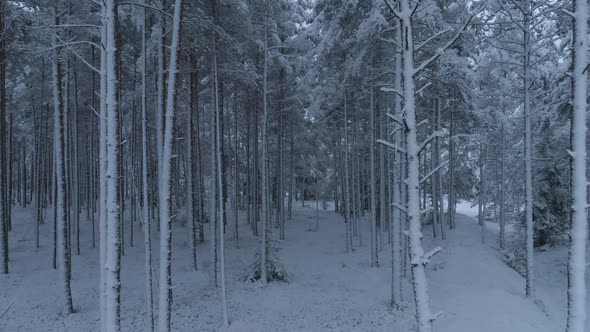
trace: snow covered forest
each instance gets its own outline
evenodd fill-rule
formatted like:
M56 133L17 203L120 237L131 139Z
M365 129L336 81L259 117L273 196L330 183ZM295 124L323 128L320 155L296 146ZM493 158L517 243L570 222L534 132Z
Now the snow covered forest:
M590 11L586 0L0 0L0 331L207 331L590 332L586 284L588 227L587 129Z

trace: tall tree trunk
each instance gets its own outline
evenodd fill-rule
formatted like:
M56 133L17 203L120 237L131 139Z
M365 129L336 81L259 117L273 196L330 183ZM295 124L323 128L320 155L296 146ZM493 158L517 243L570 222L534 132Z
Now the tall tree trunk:
M279 120L278 143L278 167L277 171L278 183L277 210L277 214L279 219L280 233L280 239L283 240L285 239L285 224L284 201L284 191L283 184L284 180L283 163L283 136L284 128L283 120L283 101L285 97L284 87L285 83L285 75L284 70L285 69L281 68L280 73L280 99L278 103L279 107Z
M263 89L263 110L261 134L261 158L262 170L261 179L262 193L261 197L262 209L262 218L261 227L262 231L260 249L260 275L263 283L268 283L268 278L267 264L268 258L268 244L269 240L268 237L270 225L268 225L268 218L267 214L269 194L268 191L268 177L267 152L267 130L268 114L267 91L268 59L268 30L267 23L265 20L264 35L264 40ZM268 7L268 2L265 2L266 7Z
M289 188L288 211L288 219L291 220L292 218L292 209L295 191L294 188L295 183L294 164L294 136L291 129L290 148L290 162L289 169L290 167L289 184Z
M379 225L378 229L379 233L379 250L382 250L384 242L383 237L384 233L386 230L386 191L385 182L386 178L385 173L385 155L384 146L380 144L378 148L379 162ZM379 124L379 136L382 140L386 138L384 134L385 130L385 120L384 116L385 108L378 104L377 109L379 109L379 116L378 120ZM372 89L374 99L379 97L379 93L376 98L374 89ZM371 146L375 146L375 141L371 142ZM377 98L374 103L379 101Z
M199 128L194 126L198 123L198 66L195 52L191 52L189 56L189 61L191 68L189 80L190 94L190 107L187 120L188 124L187 131L187 153L189 164L187 169L189 182L187 183L187 187L190 186L190 190L187 194L187 205L190 204L192 217L189 221L191 224L191 239L193 268L196 272L198 268L197 263L197 253L196 249L197 243L197 236L202 230L196 223L203 224L200 202L201 198L200 193L200 178L198 173L200 161L198 150L200 150L200 143L198 138L199 134Z
M375 165L375 104L373 87L370 87L370 139L369 143L370 151L370 191L371 211L370 215L371 221L370 225L371 229L371 267L378 267L378 258L377 235L376 210Z
M1 233L0 238L2 242L1 248L2 252L2 272L7 275L8 271L9 254L8 237L8 226L6 222L7 218L6 217L7 212L5 203L7 198L4 184L6 175L5 171L6 167L5 148L5 143L4 126L6 114L6 42L4 37L0 41L0 173L0 229ZM5 24L4 15L6 8L6 2L2 2L0 6L0 29L2 29L2 35L5 36Z
M404 41L402 50L403 62L403 85L405 134L407 143L408 173L407 183L408 187L407 208L409 219L409 226L410 256L413 280L414 298L416 306L416 319L419 332L431 332L433 316L430 310L430 304L427 278L425 269L428 259L422 246L419 187L420 183L419 174L419 146L417 140L416 112L415 108L414 55L412 11L409 0L401 0L400 7L402 15L401 20Z
M74 78L74 105L71 122L72 122L72 129L71 133L72 141L72 163L71 161L72 169L72 185L73 189L72 196L72 200L74 219L76 238L76 254L80 256L80 186L78 148L78 129L79 125L78 104L78 85L77 72L74 70L73 74Z
M120 140L118 133L117 98L117 92L119 84L116 69L117 49L116 45L117 25L117 0L106 0L103 4L102 12L103 24L102 44L106 46L103 50L104 64L101 62L101 114L105 114L101 118L101 134L105 150L100 152L103 166L101 181L103 185L101 199L103 206L101 210L101 220L104 224L101 228L101 251L104 245L104 256L101 274L103 278L101 284L104 294L104 313L101 317L101 325L104 320L104 331L120 331L120 252L121 248L120 237L120 225L118 199L118 171L117 158Z
M180 37L180 28L182 0L175 0L173 22L172 39L170 49L170 60L168 69L168 73L165 121L163 142L161 171L159 191L160 225L160 278L159 301L159 314L158 316L160 332L170 331L171 325L172 281L172 262L171 239L172 235L170 213L170 202L171 198L170 189L170 181L171 171L174 116L175 116L174 101L174 96L176 89L176 81L178 52L178 48Z
M529 27L531 23L529 15L525 12L523 16L523 26L527 28L523 32L524 61L523 65L524 71L523 79L524 87L524 100L523 105L525 134L524 135L524 153L525 175L525 195L526 239L525 244L526 252L526 296L530 298L534 297L535 290L534 283L534 262L533 233L533 203L531 153L532 144L531 139L531 98L530 93L531 87L530 58L531 56ZM523 5L527 11L530 6L529 0L526 0Z
M234 110L234 161L234 175L233 180L234 188L233 203L231 204L233 209L233 216L235 228L235 232L234 234L236 242L236 248L239 248L239 224L238 219L239 197L239 185L240 181L239 162L239 148L238 141L239 137L238 132L238 123L237 100L237 94L234 94L234 100L233 104Z
M56 58L53 64L53 76L54 80L53 84L54 114L54 141L56 157L56 181L57 198L55 204L57 208L57 217L56 221L58 228L59 269L62 276L65 300L64 304L65 312L69 314L74 312L72 299L70 274L68 260L68 231L66 217L66 211L68 208L66 204L65 160L64 109L64 102L62 90L61 55L59 49L56 49ZM60 24L58 16L56 14L54 23L56 26ZM53 45L57 45L57 38L53 36ZM56 3L55 11L58 12L58 3Z
M349 170L349 160L348 127L347 104L347 93L348 92L344 91L344 162L345 178L344 176L345 186L344 190L345 192L345 224L346 230L345 234L346 242L346 253L352 251L352 222L350 214L351 210L351 203L349 185L350 181Z
M148 177L147 120L147 95L146 91L147 87L147 74L146 57L147 53L146 32L146 10L145 6L143 10L142 35L142 71L141 114L142 144L142 194L143 200L142 213L144 237L145 264L146 298L147 323L148 331L154 332L153 291L152 260L151 227L151 222L149 214Z
M221 144L222 144L220 128L221 117L220 116L219 97L217 93L215 93L215 109L217 117L216 128L216 158L218 171L216 177L218 193L217 197L218 209L218 216L221 218L224 214L225 207L223 199L224 195L223 196L222 171L223 167L222 162L222 157ZM229 326L227 299L226 291L225 268L224 237L224 228L223 224L219 224L219 243L220 251L219 249L220 265L220 282L221 284L220 291L222 306L222 324L225 328ZM215 90L217 91L218 78L217 71L217 64L216 55L213 56L214 68L214 76Z
M402 271L401 256L402 224L402 210L398 208L393 208L392 229L393 234L392 245L392 286L391 303L392 307L399 307L401 303L402 293ZM392 188L393 186L393 203L401 207L402 203L402 189L404 185L402 174L403 162L404 157L400 152L393 150L394 168ZM396 50L394 58L394 89L401 92L402 86L402 55ZM393 111L396 116L402 117L402 105L400 96L395 95ZM402 36L400 21L396 21L396 26L395 38L401 46ZM402 145L402 137L401 132L404 128L400 128L395 134L394 139L394 144Z
M499 241L500 249L504 249L505 235L505 214L504 216L505 208L505 192L504 194L505 186L505 169L504 165L505 161L505 123L504 125L505 119L503 116L501 127L501 143L500 178L500 226ZM505 114L505 110L503 113Z
M588 200L586 169L586 131L587 93L588 39L588 5L587 0L575 0L574 67L573 75L574 79L573 124L573 150L572 154L573 160L572 223L570 233L570 240L568 270L568 301L567 332L585 332L586 312L586 282L585 278L586 262L586 243L588 234L587 215L587 198Z
M450 230L455 228L455 197L454 180L455 174L454 170L455 162L455 149L454 145L455 141L454 133L454 108L456 104L456 101L451 101L450 117L449 142L449 170L448 201L448 221Z

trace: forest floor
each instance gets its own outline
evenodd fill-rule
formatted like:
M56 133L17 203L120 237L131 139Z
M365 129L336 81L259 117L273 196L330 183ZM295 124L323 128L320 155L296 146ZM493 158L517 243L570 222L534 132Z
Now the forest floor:
M279 255L290 277L290 283L275 282L265 286L245 280L258 245L247 224L241 222L239 249L233 236L233 225L228 227L226 245L227 284L231 331L386 331L409 332L413 330L413 304L411 287L407 277L404 281L404 310L389 309L391 275L390 250L386 242L379 253L380 268L369 267L369 225L363 221L362 234L363 245L355 238L355 251L347 254L345 250L343 219L331 211L319 211L320 229L310 232L315 222L316 208L303 208L299 202L294 209L293 221L287 221L286 240L278 241ZM524 295L524 278L506 265L496 248L494 228L490 227L485 246L481 242L481 231L468 210L459 210L457 229L447 233L447 240L433 239L428 225L424 228L426 249L441 245L444 251L433 258L428 268L433 311L443 313L434 325L437 332L477 331L484 332L553 332L563 330L565 319L566 249L554 248L536 254L538 301L527 300ZM11 234L11 274L0 277L0 331L97 331L99 325L98 302L98 248L91 248L91 225L85 221L82 227L81 255L73 254L72 292L76 314L63 316L61 283L58 272L52 269L52 223L41 225L41 247L36 249L32 210L15 209L13 230ZM221 309L218 290L208 284L209 248L207 241L198 247L199 271L192 271L189 235L190 231L179 222L173 226L173 269L174 299L172 317L173 331L208 331L220 329ZM129 247L130 229L126 229L125 255L122 261L122 331L146 331L144 290L143 235L135 224L135 247ZM158 240L153 243L155 265L158 260Z

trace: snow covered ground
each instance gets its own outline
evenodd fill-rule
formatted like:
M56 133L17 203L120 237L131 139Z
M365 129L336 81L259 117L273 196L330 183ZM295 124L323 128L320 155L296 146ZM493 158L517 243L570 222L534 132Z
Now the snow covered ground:
M359 239L355 237L356 251L345 254L344 223L334 212L319 210L320 228L318 232L308 231L315 220L315 208L303 208L296 203L293 220L288 222L285 241L279 241L281 259L290 276L291 283L272 283L266 287L243 280L249 269L257 243L246 224L241 224L239 250L228 227L226 257L231 331L389 331L408 332L413 330L412 294L408 279L404 284L405 310L393 311L388 308L391 276L389 248L386 244L380 254L381 268L369 268L368 223L363 223L363 246L359 247ZM443 312L435 324L436 332L478 331L553 332L563 330L565 319L565 268L567 251L560 248L537 253L537 273L539 301L535 303L524 298L524 279L505 264L495 248L494 235L490 229L488 245L481 245L481 229L469 216L458 215L456 231L448 232L448 240L430 239L430 232L425 231L425 248L441 245L445 250L433 258L428 268L433 312ZM51 223L42 225L41 248L35 249L34 223L29 210L16 209L14 230L11 234L11 274L0 277L0 331L96 331L98 327L98 250L91 248L89 225L84 223L81 256L73 255L73 291L76 314L62 316L62 300L58 273L52 269ZM175 331L217 331L221 322L221 307L217 290L208 287L208 242L199 246L199 272L191 271L189 231L178 223L173 226L173 272L174 294L172 326ZM136 226L136 247L126 247L122 273L122 326L124 331L144 331L145 318L142 235ZM126 229L126 244L130 243Z

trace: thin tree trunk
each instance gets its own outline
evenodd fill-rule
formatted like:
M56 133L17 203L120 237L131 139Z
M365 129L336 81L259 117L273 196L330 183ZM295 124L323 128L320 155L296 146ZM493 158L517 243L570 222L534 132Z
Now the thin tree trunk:
M147 73L146 60L147 51L146 34L146 8L144 7L143 12L142 35L142 80L141 105L142 151L142 194L143 200L142 213L144 237L145 268L146 288L146 299L147 325L150 332L154 332L153 291L152 260L151 229L151 222L149 214L148 177L147 122L147 97L146 88Z
M392 245L392 285L391 304L394 308L400 306L402 297L402 266L401 261L402 219L402 211L398 208L393 208L392 229L393 234ZM404 166L402 162L404 158L402 154L393 150L394 163L393 184L392 182L393 192L392 199L394 204L402 206L402 188L404 185L401 171ZM394 64L394 87L397 91L401 91L402 87L402 55L395 51ZM396 116L402 116L402 105L400 96L395 95L393 111ZM399 20L396 24L395 38L401 46L402 35L400 23ZM393 143L402 145L401 128L395 135Z
M449 147L449 177L448 200L448 221L450 230L455 228L455 203L454 180L455 151L454 146L454 108L456 103L453 100L451 104L450 114Z
M350 215L351 204L350 195L349 184L350 180L349 173L348 130L347 103L347 93L345 90L344 95L344 151L345 187L345 221L346 231L345 235L346 239L346 253L352 251L352 231L351 233L352 225L351 227L352 221Z
M501 155L500 166L501 170L500 184L500 229L499 240L500 248L504 250L505 234L505 214L504 216L505 208L505 199L504 195L505 185L505 169L504 165L505 161L505 127L504 123L505 119L503 117L501 127ZM505 116L505 110L504 113Z
M268 110L267 95L268 54L268 30L267 23L265 20L264 40L263 89L263 112L261 134L261 156L262 172L261 176L262 196L262 219L261 226L262 232L260 248L260 275L263 283L267 284L268 280L267 262L268 258L268 230L269 226L267 213L269 196L267 183L268 179L267 152L267 143L266 139L267 135ZM268 11L268 3L265 2L267 9Z
M524 57L524 61L523 65L524 71L523 79L524 87L524 100L523 105L525 134L524 135L524 152L525 174L525 195L526 239L525 243L526 253L526 296L530 298L534 297L535 290L534 281L534 259L533 236L533 205L531 153L532 144L531 139L531 98L530 94L531 86L530 59L531 54L530 45L530 32L527 30L531 23L528 13L524 13L523 24L526 28L523 35ZM522 5L528 10L530 4L528 0Z
M61 56L58 48L56 51L56 58L53 64L53 76L54 80L53 84L54 106L54 140L56 157L56 184L57 198L55 204L57 208L56 222L58 227L58 237L59 267L63 280L65 303L65 313L70 314L74 312L70 282L70 274L68 260L68 231L66 217L66 211L68 208L66 204L65 161L64 112L64 104L62 90ZM60 25L59 19L56 15L54 25ZM53 45L57 45L57 39L53 36ZM55 11L58 10L56 5Z
M216 128L216 155L218 170L216 179L218 191L217 199L218 205L218 216L223 217L225 208L223 200L222 167L222 161L220 123L220 111L218 94L216 92L215 97L215 109L217 117ZM224 228L223 224L219 224L219 244L220 250L219 254L220 260L220 282L221 284L220 291L222 306L222 323L224 327L228 327L229 325L228 311L226 289L225 270L224 236ZM214 74L215 90L217 91L218 78L217 73L217 64L216 55L213 56L214 68Z
M371 211L370 215L371 221L370 225L371 229L371 267L379 267L378 263L377 230L376 215L375 170L375 109L374 92L372 87L370 87L370 139L369 143L370 151L370 191Z
M180 37L180 28L182 0L175 0L173 22L172 39L170 49L170 60L168 70L165 122L163 142L161 172L159 190L160 226L160 274L159 307L158 324L160 332L170 331L171 325L172 283L172 259L171 242L172 232L171 228L170 207L171 196L170 191L171 164L172 160L173 129L175 112L174 105L174 96L176 89L176 81L178 52L178 48Z
M9 271L8 265L9 259L8 232L8 226L6 222L6 193L4 185L6 174L4 171L6 167L6 160L4 156L5 150L5 143L4 126L6 114L6 42L6 38L2 38L0 41L0 173L0 229L1 233L0 238L2 242L2 272L6 275ZM0 5L0 29L2 29L2 35L5 35L5 24L4 17L6 2L2 2Z

